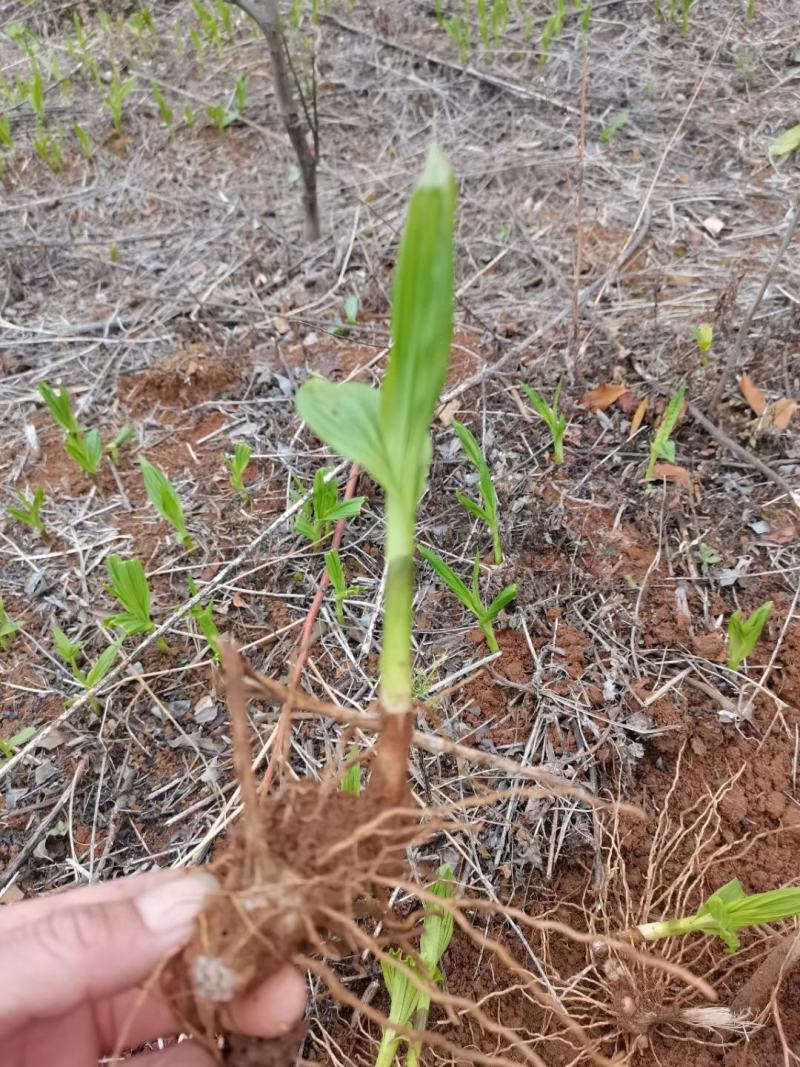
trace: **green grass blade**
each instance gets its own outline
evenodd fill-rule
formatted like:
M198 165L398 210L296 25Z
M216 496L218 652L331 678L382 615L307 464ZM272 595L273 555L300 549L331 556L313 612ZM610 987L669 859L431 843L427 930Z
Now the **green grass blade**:
M480 605L476 606L472 592L447 564L435 553L426 547L419 544L418 549L423 558L428 562L438 576L466 607L478 617L481 612Z

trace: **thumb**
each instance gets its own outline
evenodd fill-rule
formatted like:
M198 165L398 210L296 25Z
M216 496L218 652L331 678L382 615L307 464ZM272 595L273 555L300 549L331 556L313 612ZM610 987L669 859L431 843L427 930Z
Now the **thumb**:
M210 896L219 889L215 878L206 872L196 872L149 889L132 899L60 908L0 939L0 975L8 976L0 1006L0 1035L11 1033L37 1019L59 1016L85 1002L125 991L145 979L165 953L189 939L193 923Z

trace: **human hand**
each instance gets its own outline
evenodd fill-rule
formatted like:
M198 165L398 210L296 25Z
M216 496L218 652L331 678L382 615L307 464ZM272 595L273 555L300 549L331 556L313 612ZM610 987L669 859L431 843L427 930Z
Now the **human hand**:
M165 954L189 940L194 920L218 885L210 873L159 871L41 897L0 908L0 1043L3 1067L96 1067L99 1058L112 1052L121 1035L126 1049L179 1033L180 1026L156 989L143 993L145 981ZM290 1029L304 1013L305 987L301 974L287 966L246 996L230 1004L230 1029L255 1036L274 1037ZM207 1051L194 1041L185 1041L146 1058L151 1067L210 1067L212 1061Z

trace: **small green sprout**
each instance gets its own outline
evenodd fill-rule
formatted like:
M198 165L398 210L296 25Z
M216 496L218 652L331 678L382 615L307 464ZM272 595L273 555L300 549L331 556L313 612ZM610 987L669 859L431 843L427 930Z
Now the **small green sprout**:
M500 541L497 507L498 506L496 490L484 455L476 439L468 428L457 420L453 420L453 428L466 454L479 473L479 487L482 505L460 492L456 493L457 500L468 511L486 524L492 536L495 565L503 562L503 556Z
M344 322L337 314L332 329L333 335L338 337L345 336L351 327L357 324L358 313L359 309L359 300L356 295L352 294L345 299L343 307L344 315Z
M311 496L303 505L295 520L294 528L295 532L306 538L313 544L317 544L329 536L334 523L340 519L352 518L358 515L365 500L363 496L340 501L338 495L338 487L334 479L329 477L331 469L324 467L317 470L314 477ZM298 498L303 490L299 489L294 495Z
M152 83L152 93L158 107L160 117L166 126L171 126L174 115L173 111L169 106L166 101L162 91L157 82Z
M467 586L441 558L425 546L418 546L420 553L446 585L473 614L486 640L490 652L497 653L499 649L492 623L501 610L505 607L516 597L518 590L517 584L509 585L503 589L487 608L484 604L479 594L478 583L480 568L480 558L476 555L473 567L471 587Z
M44 87L40 69L34 64L32 79L28 86L28 94L31 105L40 123L44 122L45 115L44 104Z
M440 985L444 982L439 964L452 938L454 923L452 914L440 904L432 903L426 907L419 953L420 962L396 949L388 952L389 957L403 964L405 969L424 980ZM381 969L390 999L389 1023L397 1027L414 1027L417 1031L425 1028L430 1007L430 996L415 985L407 973L387 960L381 960ZM405 1040L391 1025L384 1030L374 1067L392 1067L401 1041ZM441 900L453 899L455 889L452 869L447 864L438 868L436 882L429 888L432 895ZM406 1058L407 1067L418 1067L421 1050L421 1042L409 1041Z
M524 382L519 383L537 414L543 419L549 429L553 445L553 459L555 463L560 464L564 462L563 444L564 436L567 425L567 418L558 412L562 383L560 380L554 393L552 403L548 404L542 395Z
M209 118L215 123L218 133L222 136L230 125L236 121L236 116L228 111L223 105L219 104L208 105L205 110Z
M39 391L47 406L53 418L62 429L69 435L80 435L82 431L73 413L69 396L65 388L59 388L57 393L45 383L39 383Z
M340 784L340 791L353 795L357 797L361 795L361 766L358 757L358 749L353 749L350 753L347 760L346 769L342 777Z
M119 465L119 449L124 445L135 439L135 431L132 426L126 425L120 429L110 442L105 445L105 451L109 456L115 467Z
M699 352L703 355L707 355L711 347L713 338L713 328L711 324L707 323L703 323L698 326L691 326L691 332L696 342Z
M56 174L63 168L63 155L58 137L48 128L41 124L37 128L36 136L32 142L35 151L45 165Z
M97 429L93 429L85 433L74 435L67 435L64 441L64 450L82 470L92 478L96 476L103 456L103 448L101 436Z
M722 558L718 552L712 547L702 542L698 545L697 552L697 556L701 572L703 576L708 576L709 568L722 562Z
M686 387L682 385L671 398L664 412L660 423L650 447L649 458L644 480L651 481L654 477L654 467L659 460L663 459L670 463L674 463L675 457L675 442L671 439L671 435L676 425L683 406Z
M85 673L78 665L78 658L83 650L80 640L71 641L62 629L53 620L51 628L57 653L68 666L75 681L85 690L89 690L98 684L108 673L117 657L123 641L122 636L106 648L92 667ZM95 713L99 712L101 705L93 698L89 704Z
M195 117L193 108L189 104L185 104L183 115L185 124L189 129L193 129L195 122Z
M0 596L0 649L4 650L8 645L9 640L14 634L18 632L19 627L8 615L4 606L2 596Z
M86 130L76 122L73 126L73 131L79 143L82 153L86 159L91 159L93 154L90 139Z
M787 157L800 148L800 124L797 124L787 130L774 140L772 142L769 147L769 156L780 160Z
M325 560L326 570L332 587L334 591L335 603L335 610L338 623L342 625L344 621L343 608L344 600L359 593L362 588L357 585L346 586L344 568L338 550L330 549L325 552Z
M50 626L56 650L61 659L69 666L73 675L82 685L85 681L85 677L78 667L77 660L82 651L82 643L78 640L73 642L53 619Z
M614 115L606 126L602 127L600 135L600 143L607 146L614 138L617 132L629 121L630 115L628 110L624 110Z
M187 552L193 550L194 544L186 528L182 504L176 491L165 474L146 459L140 456L139 462L148 498L153 506L159 513L176 531L178 541Z
M235 92L234 96L237 115L242 116L246 103L248 91L248 81L246 76L242 75L237 80L235 86Z
M800 914L800 887L786 887L751 895L746 895L739 880L732 880L724 885L707 899L694 915L685 918L642 924L635 929L647 941L699 932L724 940L728 954L737 951L740 946L738 931L745 928L783 920Z
M109 109L115 130L120 131L122 124L122 115L124 103L136 84L136 79L132 77L121 82L118 72L114 70L108 89L107 95L103 97L103 102Z
M240 496L245 503L249 503L250 497L243 483L243 476L249 463L252 452L252 448L247 443L239 442L235 445L233 454L224 455L224 461L230 472L230 483L232 487Z
M713 328L711 324L707 323L703 323L698 326L692 326L691 331L697 345L698 350L700 354L701 364L704 368L708 366L708 353L711 347L713 339Z
M208 602L205 606L199 603L195 604L190 610L190 615L194 618L212 653L212 657L215 662L219 662L220 658L219 644L220 634L213 618L213 600ZM198 588L193 579L189 576L188 585L191 597L197 596Z
M44 491L43 487L36 487L32 500L20 491L15 492L20 507L8 507L7 511L9 515L40 533L44 534L44 525L40 517L40 511L44 501Z
M234 42L234 30L231 6L223 0L215 0L215 5L217 13L230 43Z
M126 636L151 633L157 628L150 615L150 591L142 563L137 557L126 561L114 553L107 558L107 568L111 585L107 589L120 603L124 610L105 619L105 623L112 627L121 629ZM159 639L157 645L162 651L166 651L167 647L163 639Z
M13 140L10 121L8 117L4 115L0 120L0 145L10 150L13 146Z
M15 751L33 737L36 732L36 727L29 726L24 728L8 739L0 739L0 757L7 759L11 758L15 753Z
M752 651L760 636L773 608L773 602L769 600L762 604L746 618L742 616L740 610L736 610L729 619L727 632L728 640L728 667L735 672L742 662Z

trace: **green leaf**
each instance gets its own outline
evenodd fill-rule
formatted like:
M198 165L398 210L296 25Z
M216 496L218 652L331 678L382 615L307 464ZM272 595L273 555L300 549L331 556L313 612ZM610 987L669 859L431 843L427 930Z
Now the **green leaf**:
M151 632L155 627L150 617L150 593L142 562L137 558L125 561L115 554L110 554L107 560L107 568L111 584L110 590L126 610L106 620L109 625L122 628L127 635Z
M683 406L686 389L686 385L681 385L669 401L650 447L650 455L644 480L650 481L653 477L653 469L658 459L663 457L672 463L675 458L675 445L669 439L676 425Z
M752 651L761 634L773 607L771 600L762 604L748 617L744 618L738 609L731 615L728 625L728 642L729 648L728 665L731 670L738 670L741 663Z
M462 603L466 607L478 617L482 612L482 605L476 605L471 591L466 585L455 573L435 552L419 544L418 549L420 553L450 590L455 594Z
M341 595L345 590L345 580L344 571L339 552L335 549L331 549L326 551L324 555L326 568L328 574L329 580L335 591Z
M319 534L316 526L310 521L306 515L301 512L297 514L294 524L294 531L309 540L310 542L315 543L319 540Z
M148 498L157 511L174 528L183 547L190 551L193 546L192 540L186 529L182 504L176 491L165 474L141 455L139 461Z
M623 110L615 115L606 126L602 128L600 136L600 141L603 145L610 143L620 128L628 122L630 117L628 110Z
M443 955L449 945L453 932L454 919L452 914L444 908L435 904L428 904L423 922L423 931L420 943L420 956L433 975ZM455 896L455 887L453 871L448 865L441 865L437 872L437 879L429 890L438 898L448 900Z
M345 300L344 305L344 309L346 320L349 325L353 325L357 322L357 318L359 309L359 301L357 295L350 295Z
M351 382L335 384L321 378L312 378L301 387L296 396L296 405L298 412L311 431L334 450L362 466L373 478L387 490L393 490L395 485L381 430L381 409L379 392L362 383Z
M72 642L54 620L51 623L51 629L57 653L64 662L71 666L73 666L82 648L80 641Z
M353 795L357 797L361 795L361 769L357 749L353 749L348 756L347 767L340 783L340 791Z
M769 147L769 154L777 158L781 159L789 155L800 147L800 123L787 130L773 141Z
M380 396L380 410L385 449L395 484L404 488L407 502L415 507L423 490L431 455L429 428L448 366L452 333L453 299L453 236L456 184L446 158L437 147L432 147L412 198L399 252L392 299L392 349Z
M691 331L697 344L698 349L701 354L705 354L710 350L713 338L713 326L708 323L704 323L696 327L691 327Z
M119 638L111 645L107 647L90 670L86 676L85 685L86 689L91 689L101 681L107 675L119 653L123 639Z
M348 500L339 502L329 509L325 516L326 521L333 522L343 519L352 518L358 516L366 498L363 496L358 497L354 497Z
M513 584L504 588L501 592L491 603L484 613L484 619L490 621L494 619L499 613L504 608L517 597L518 589L518 584Z
M59 388L57 393L42 381L39 385L39 391L55 421L69 434L79 435L82 431L73 413L69 396L65 389Z
M487 523L491 522L489 516L479 505L459 491L456 491L456 497L458 501L463 507L477 518Z

